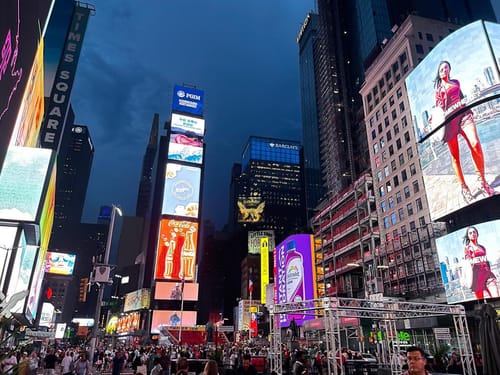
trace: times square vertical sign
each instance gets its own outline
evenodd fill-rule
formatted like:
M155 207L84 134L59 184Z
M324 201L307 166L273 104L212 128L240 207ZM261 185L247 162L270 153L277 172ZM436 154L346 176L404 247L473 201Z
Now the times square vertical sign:
M82 48L84 36L91 10L90 8L85 8L75 5L72 20L68 30L63 50L56 73L50 96L45 118L42 126L40 138L40 145L44 148L49 148L58 151L60 144L64 128L69 106L71 93L76 73L80 53Z

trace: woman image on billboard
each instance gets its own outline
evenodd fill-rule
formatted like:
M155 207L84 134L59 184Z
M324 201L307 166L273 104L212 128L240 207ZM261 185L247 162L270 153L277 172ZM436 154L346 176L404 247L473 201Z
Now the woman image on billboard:
M470 150L475 170L478 176L479 190L487 196L492 196L495 192L485 179L484 155L478 135L472 111L468 110L450 120L444 127L444 133L442 137L442 142L447 144L451 157L452 166L461 188L461 194L466 203L472 202L474 198L465 180L460 160L459 140L458 135L462 136ZM429 118L429 122L433 122L433 116L436 126L443 122L436 117L448 117L466 105L463 101L464 97L458 80L450 78L451 64L447 61L441 61L434 81L435 93L435 108L440 115L436 113Z
M478 232L476 228L471 226L467 228L465 235L463 239L465 244L464 255L465 259L470 261L472 268L472 281L471 288L478 300L484 299L484 291L486 291L490 298L498 297L499 293L498 288L496 283L497 281L496 277L491 270L489 261L487 259L486 248L478 243Z

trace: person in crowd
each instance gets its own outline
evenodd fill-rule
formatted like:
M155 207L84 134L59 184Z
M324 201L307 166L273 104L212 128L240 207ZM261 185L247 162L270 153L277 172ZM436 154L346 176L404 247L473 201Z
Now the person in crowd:
M125 358L124 351L120 349L118 349L111 363L111 371L112 375L119 375L123 370L125 366L126 359Z
M1 363L1 368L2 374L13 374L14 372L14 368L18 363L18 362L15 351L11 351L11 352L7 354L5 358Z
M73 352L67 351L64 358L63 358L61 362L62 370L62 374L64 375L68 375L73 373L74 369L74 365Z
M293 375L301 375L308 374L307 367L306 369L306 364L305 353L301 350L299 350L296 354L295 361L293 365L292 372Z
M461 362L459 354L456 352L452 352L447 368L447 373L452 374L463 374L462 362Z
M459 143L458 134L462 136L470 150L475 170L478 176L479 188L481 192L488 196L494 195L495 191L487 182L485 176L485 165L483 152L474 120L472 111L468 110L457 115L457 111L461 110L465 105L462 100L464 96L461 90L459 81L455 79L450 79L451 64L447 61L440 61L434 82L435 90L435 108L440 109L446 118L452 118L444 126L444 134L442 138L442 142L446 143L450 152L451 158L452 166L461 188L461 193L465 202L470 203L474 199L468 185L466 184L460 161ZM434 116L430 116L429 122L441 122Z
M427 359L425 353L422 349L418 347L412 346L407 349L407 356L408 370L402 373L402 375L431 375L426 369Z
M150 373L150 375L162 375L163 373L163 369L160 363L160 359L159 357L155 357L153 361L153 367Z
M465 245L464 254L465 259L470 261L472 268L472 283L471 288L478 300L484 299L484 291L486 291L490 298L495 298L499 296L496 277L491 270L489 261L487 260L486 253L486 248L478 243L478 230L473 226L467 228L463 241Z
M251 355L247 353L243 355L242 362L241 366L239 367L237 371L237 375L256 375L257 373L256 369L255 368L251 363Z
M186 357L181 356L177 359L176 366L176 375L188 375L189 372L188 361Z
M30 375L36 375L38 367L39 367L39 359L38 355L36 351L32 351L29 357L29 361Z
M19 375L28 375L30 372L29 361L29 357L27 352L22 352L22 353L19 359L19 363L17 373Z
M218 367L217 362L213 360L209 360L206 364L204 368L203 375L218 375Z
M84 352L79 355L79 359L75 362L75 367L74 365L76 375L90 375L91 373L91 369L90 362L87 358L87 356Z
M56 364L58 360L57 356L55 354L55 350L52 348L50 348L44 359L44 374L47 375L54 375L55 373Z

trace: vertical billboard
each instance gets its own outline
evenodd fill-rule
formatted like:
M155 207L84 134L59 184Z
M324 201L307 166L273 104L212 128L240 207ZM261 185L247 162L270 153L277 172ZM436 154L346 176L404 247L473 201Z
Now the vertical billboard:
M177 85L174 85L174 95L173 99L172 110L177 112L188 113L199 116L203 116L203 110L204 92L195 88Z
M186 221L170 219L162 219L160 224L159 239L157 249L157 255L155 271L155 279L162 280L179 280L193 281L194 277L196 261L198 230L198 223Z
M261 289L260 287L261 293L261 303L264 304L266 303L266 287L269 283L269 242L267 238L263 237L260 241L260 267L261 275L260 273Z
M498 298L500 286L500 220L488 221L490 222L479 223L469 227L463 228L436 239L436 245L439 259L442 278L448 303L459 303L474 300L481 301L486 298Z
M315 266L313 261L314 257L314 243L313 236L308 234L299 234L288 237L275 248L274 258L275 262L274 266L275 272L274 276L275 284L275 303L279 304L286 303L291 303L296 304L296 308L313 307L313 303L303 303L305 301L317 298ZM314 314L310 313L301 313L299 314L283 314L279 316L280 327L284 327L289 326L293 318L299 326L306 320L315 318Z
M498 62L498 52L500 48L500 25L486 22L478 21L463 27L442 40L408 76L406 80L406 84L416 138L420 141L418 148L430 213L432 220L437 220L476 201L487 198L500 191L500 185L496 178L500 173L500 80Z
M153 310L151 328L151 333L156 334L162 334L167 337L168 335L164 330L174 327L192 327L196 325L197 311L186 311L162 310Z
M202 164L203 160L203 142L196 137L190 136L183 134L171 134L169 142L167 159L172 160L177 160L192 163L198 164Z
M166 168L165 184L162 209L162 214L196 218L199 216L199 204L201 177L201 170L200 168L183 165L175 163L167 163Z
M198 118L172 113L171 124L171 131L174 132L186 133L195 136L203 137L205 132L205 120L201 118Z

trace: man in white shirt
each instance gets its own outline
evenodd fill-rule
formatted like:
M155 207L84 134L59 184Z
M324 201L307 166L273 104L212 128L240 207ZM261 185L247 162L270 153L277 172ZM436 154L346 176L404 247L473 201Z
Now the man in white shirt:
M73 371L73 361L74 361L72 352L66 352L65 356L62 361L61 363L62 369L62 374L64 375L71 374Z

